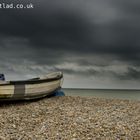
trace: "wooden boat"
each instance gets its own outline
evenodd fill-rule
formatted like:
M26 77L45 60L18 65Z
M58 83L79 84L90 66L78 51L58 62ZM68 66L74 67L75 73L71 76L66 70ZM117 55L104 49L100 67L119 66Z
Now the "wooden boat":
M63 80L63 76L62 72L54 72L42 77L35 78L27 80L19 81L0 81L0 100L20 100L24 99L27 100L39 98L44 97L48 95L50 95L55 91L60 88Z

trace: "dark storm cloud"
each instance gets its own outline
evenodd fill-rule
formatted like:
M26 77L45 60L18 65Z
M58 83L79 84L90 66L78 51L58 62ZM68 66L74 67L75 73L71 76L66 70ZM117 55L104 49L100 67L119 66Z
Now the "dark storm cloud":
M118 6L120 9L120 10L124 11L128 14L130 15L135 14L135 16L138 16L140 11L139 7L140 5L140 1L134 0L136 1L132 1L122 0L124 1L118 0L120 1L114 1L114 4Z
M54 3L53 6L52 2L45 2L41 1L39 9L35 9L32 11L20 11L20 13L14 12L7 12L3 11L1 17L0 30L1 28L1 34L5 35L22 37L28 39L30 43L28 47L39 48L49 48L65 50L80 52L86 52L84 51L95 53L113 53L126 55L132 53L132 54L140 51L137 46L139 44L139 40L138 36L140 35L140 31L139 26L134 27L133 22L131 20L131 16L129 17L126 12L127 6L130 7L131 3L134 5L132 7L139 5L129 1L130 4L126 4L126 6L123 6L124 10L122 13L127 15L129 19L125 20L121 19L112 23L104 24L104 23L96 25L93 18L93 23L89 23L91 19L87 20L83 15L80 15L80 10L72 12L72 8L69 8L69 10L63 9L59 10ZM44 3L46 6L46 11L44 14L41 9ZM121 3L115 8L121 9ZM107 2L113 6L113 2L108 1ZM96 2L88 2L89 3L94 4ZM135 14L135 12L131 12L131 14ZM64 5L59 5L60 8ZM64 2L65 1L60 1L60 3ZM50 9L50 3L52 7ZM121 18L125 18L124 16ZM128 21L132 23L128 23ZM69 7L68 5L65 6Z
M87 1L80 0L76 1L72 0L71 1L65 0L55 1L45 1L41 0L36 2L32 1L36 7L34 9L18 10L13 9L9 10L0 10L0 49L1 47L0 56L1 60L7 62L6 58L10 57L12 66L14 64L19 65L21 61L26 61L33 62L33 65L41 65L42 67L41 71L46 64L50 67L55 70L62 70L66 73L70 74L89 75L93 75L100 76L102 72L108 76L122 77L117 72L117 74L112 70L110 75L105 71L100 71L105 67L111 65L114 61L118 61L120 63L125 63L125 65L130 65L131 68L125 74L124 79L140 79L140 77L136 78L136 75L140 75L139 71L134 69L135 65L139 70L140 61L140 18L139 16L140 12L139 5L140 7L140 2L130 0L129 2L125 0L121 1L122 0L115 1L109 0L105 1L101 0ZM89 69L81 72L80 68L78 72L72 68L58 68L53 65L60 65L65 62L74 63L74 62L78 65L83 69L87 66L89 67L94 65L99 67L99 70ZM32 67L27 67L26 69L35 69ZM21 1L19 2L25 3L25 1ZM20 1L15 1L16 3Z
M32 61L35 61L40 64L53 64L58 63L63 59L61 59L65 53L69 52L70 51L78 51L82 48L83 43L86 44L88 38L88 34L86 22L76 13L72 11L66 10L62 10L55 11L60 8L57 8L54 4L50 9L49 5L50 1L46 3L46 7L45 14L42 10L42 3L40 3L40 7L39 9L35 9L32 11L20 11L18 14L17 11L2 11L0 14L1 18L0 27L1 32L0 33L2 37L1 38L0 42L2 47L4 47L3 50L1 51L10 51L11 55L12 53L15 58L17 54L17 52L21 54L22 55L18 58L21 59L24 57ZM9 45L9 47L5 47L6 45L7 46L7 42L11 42L8 40L12 40L13 37L14 41L10 41L14 43ZM23 46L22 39L27 41L25 45ZM19 39L20 37L21 44L16 44ZM20 48L24 51L20 53ZM17 37L17 41L14 40L16 40Z

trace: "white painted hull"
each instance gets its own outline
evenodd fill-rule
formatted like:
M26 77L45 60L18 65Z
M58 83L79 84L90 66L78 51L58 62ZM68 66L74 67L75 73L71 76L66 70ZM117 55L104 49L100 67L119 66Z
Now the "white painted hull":
M31 99L40 98L51 94L55 91L61 87L63 76L61 72L55 72L57 73L52 73L45 76L46 77L32 79L24 81L9 81L0 83L0 100L12 100L27 99Z

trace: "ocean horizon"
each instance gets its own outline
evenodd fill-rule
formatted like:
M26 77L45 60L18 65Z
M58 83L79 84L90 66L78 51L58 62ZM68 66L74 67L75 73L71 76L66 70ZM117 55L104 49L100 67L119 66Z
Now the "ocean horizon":
M90 97L102 98L115 99L120 99L135 100L140 100L140 89L93 89L77 88L62 88L62 89L64 92L66 96L75 96Z

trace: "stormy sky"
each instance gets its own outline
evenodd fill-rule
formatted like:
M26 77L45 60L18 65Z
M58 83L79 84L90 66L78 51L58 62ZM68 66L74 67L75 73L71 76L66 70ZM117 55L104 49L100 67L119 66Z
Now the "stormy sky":
M37 1L31 0L28 2L34 4L34 9L0 9L0 72L5 74L7 80L20 79L25 79L55 71L63 71L64 75L64 82L63 87L84 88L140 88L140 1L136 0L68 0L41 0ZM24 0L13 0L14 3L25 3ZM7 2L12 3L6 0L2 2Z

